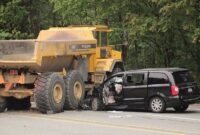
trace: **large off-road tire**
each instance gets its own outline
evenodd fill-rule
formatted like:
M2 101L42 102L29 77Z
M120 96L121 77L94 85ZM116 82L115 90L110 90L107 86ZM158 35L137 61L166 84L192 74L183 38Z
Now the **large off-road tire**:
M0 112L4 112L6 108L6 99L4 97L0 97Z
M40 112L45 113L49 113L47 112L54 113L58 113L63 111L64 104L65 100L65 85L64 81L62 77L56 73L49 73L47 74L43 74L38 77L35 83L35 90L34 88L35 100L36 104Z
M98 98L93 98L91 104L91 109L94 111L99 111L103 110L104 106L100 99Z
M7 99L7 109L10 110L26 110L30 109L31 105L30 101L30 97L25 98L21 99L17 99L14 97L10 97L8 98Z
M150 100L149 105L150 110L155 113L161 113L165 111L166 109L165 101L163 100L164 99L158 96L154 97L153 96Z
M174 107L174 110L177 112L182 112L186 111L189 106L190 105L179 105L181 106Z
M74 70L71 71L70 70L65 78L66 93L66 97L65 102L64 109L78 109L85 96L85 88L83 79L81 75L78 71Z

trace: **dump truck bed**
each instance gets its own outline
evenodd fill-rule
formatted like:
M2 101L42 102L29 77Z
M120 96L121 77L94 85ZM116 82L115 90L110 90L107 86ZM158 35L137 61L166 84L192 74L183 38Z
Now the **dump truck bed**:
M0 40L0 67L3 68L11 67L14 68L18 68L31 66L32 67L35 63L36 65L36 60L34 59L35 47L35 40Z
M34 54L35 46L34 47L35 43L35 40L0 40L0 59L3 60L15 61L18 60L31 60L33 58ZM17 58L16 56L17 54Z
M41 72L45 71L46 72L59 72L64 68L68 69L69 68L74 56L84 54L90 54L95 53L96 41L91 31L85 30L78 31L78 30L73 31L59 30L45 30L41 31L37 39L33 40L0 40L0 68L27 68L36 71Z

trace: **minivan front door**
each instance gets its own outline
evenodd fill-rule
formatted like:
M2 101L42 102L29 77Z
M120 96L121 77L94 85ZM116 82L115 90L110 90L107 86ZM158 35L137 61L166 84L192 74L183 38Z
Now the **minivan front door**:
M124 91L123 95L124 99L123 97L124 102L125 102L130 105L134 105L135 107L139 107L140 105L144 105L145 103L145 99L147 95L147 82L146 77L147 79L147 73L129 73L127 74L126 74L125 78L125 82L123 88L123 93Z

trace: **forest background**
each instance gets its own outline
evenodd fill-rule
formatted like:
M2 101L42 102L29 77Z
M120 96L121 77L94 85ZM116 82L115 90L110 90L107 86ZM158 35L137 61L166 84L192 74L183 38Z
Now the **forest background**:
M194 73L196 79L200 82L200 0L0 0L0 39L25 39L36 38L40 30L50 28L48 27L75 25L91 25L100 24L107 25L115 31L110 34L110 44L117 45L122 44L126 44L127 51L125 63L126 69L134 69L150 67L185 67L191 69Z

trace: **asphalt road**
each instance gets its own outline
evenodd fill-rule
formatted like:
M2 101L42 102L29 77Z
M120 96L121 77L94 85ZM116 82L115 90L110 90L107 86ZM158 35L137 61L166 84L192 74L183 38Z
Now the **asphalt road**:
M103 111L99 112L87 111L66 111L62 113L56 114L41 114L34 108L29 111L8 111L0 114L0 135L200 135L200 105L194 105L189 108L187 112L183 113L176 113L172 110L168 110L167 112L162 114L158 114L142 111L143 110L137 111Z

